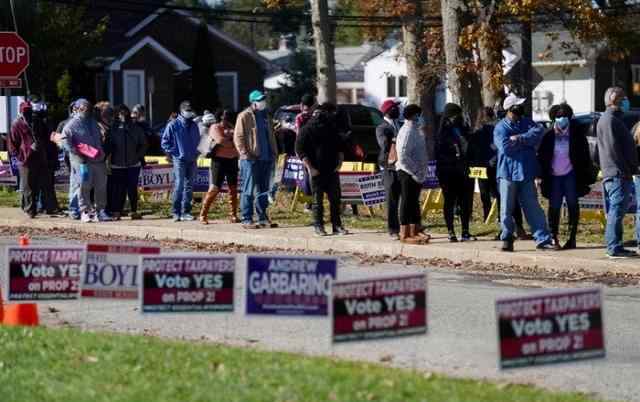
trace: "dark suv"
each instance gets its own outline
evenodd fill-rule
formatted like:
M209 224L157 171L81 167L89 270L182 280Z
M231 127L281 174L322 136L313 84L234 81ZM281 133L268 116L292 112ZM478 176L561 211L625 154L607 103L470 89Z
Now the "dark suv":
M355 104L339 104L337 107L338 111L337 115L341 129L347 136L346 140L353 146L359 146L364 152L364 159L368 162L376 162L379 150L376 138L375 131L376 127L383 121L383 116L381 112L374 108ZM294 154L295 135L295 117L300 112L300 108L297 104L290 106L283 106L276 110L273 117L275 130L281 152L290 154ZM358 159L355 155L346 155L346 160L353 160Z
M572 121L573 126L581 133L586 136L589 143L590 153L592 160L597 164L599 164L596 152L597 136L596 125L602 113L600 112L579 114L575 115ZM623 120L628 129L631 130L635 124L640 121L640 112L634 111L624 113Z

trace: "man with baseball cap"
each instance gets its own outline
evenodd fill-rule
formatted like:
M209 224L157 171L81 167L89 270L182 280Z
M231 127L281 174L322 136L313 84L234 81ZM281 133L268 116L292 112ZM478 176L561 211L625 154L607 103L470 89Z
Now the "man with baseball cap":
M537 148L544 133L543 127L535 123L525 116L524 104L526 99L518 97L514 94L510 94L504 99L503 106L507 116L496 125L494 132L494 142L498 151L497 177L499 181L500 203L501 208L500 215L502 229L501 238L503 242L502 251L513 251L514 235L514 229L513 210L518 199L528 222L531 227L536 244L536 248L540 250L553 249L550 233L548 229L544 213L541 208L538 199L534 180L540 174L540 168L536 156Z
M385 189L387 216L387 224L388 232L392 239L398 240L400 231L399 214L400 184L395 167L397 156L395 146L396 138L400 126L398 120L400 114L399 103L392 99L388 99L383 102L380 109L384 116L384 120L376 127L376 136L380 151L378 159L378 163L383 175L383 180Z
M277 156L277 144L275 136L270 127L267 111L266 97L260 90L253 90L249 96L250 106L240 113L237 118L234 134L234 143L240 155L240 172L242 184L241 205L242 224L245 229L253 229L269 227L277 227L276 223L271 223L268 217L267 210L269 203L270 183ZM254 211L254 203L258 218L258 224L253 221Z

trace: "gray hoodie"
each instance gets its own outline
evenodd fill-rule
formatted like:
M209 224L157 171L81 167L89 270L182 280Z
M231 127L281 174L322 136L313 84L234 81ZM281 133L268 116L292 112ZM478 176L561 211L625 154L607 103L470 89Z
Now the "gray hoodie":
M103 148L101 133L96 121L92 118L82 118L78 116L74 116L65 126L63 130L64 141L66 149L69 149L70 162L78 164L85 163L99 163L104 161L105 155ZM95 158L90 158L79 153L77 147L80 144L85 144L100 150Z
M636 146L632 135L622 120L623 113L614 108L609 107L601 116L597 124L597 143L600 167L604 179L616 177L629 178L638 173L638 156L636 150Z

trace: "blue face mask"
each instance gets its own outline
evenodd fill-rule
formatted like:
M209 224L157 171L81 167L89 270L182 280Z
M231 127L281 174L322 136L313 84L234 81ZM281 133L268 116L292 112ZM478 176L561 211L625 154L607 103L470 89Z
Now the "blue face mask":
M625 112L625 113L630 111L630 102L628 98L626 98L622 100L620 106L622 111Z
M568 117L558 117L560 118L556 118L555 123L556 126L561 129L564 130L568 127L570 122Z

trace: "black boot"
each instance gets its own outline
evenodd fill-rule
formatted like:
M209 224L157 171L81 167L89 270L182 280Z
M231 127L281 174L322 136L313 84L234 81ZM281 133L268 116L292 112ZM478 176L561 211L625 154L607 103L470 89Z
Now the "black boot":
M501 248L501 251L506 252L513 252L514 250L514 241L512 237L509 238L504 240L503 239L503 244Z
M577 208L570 208L568 212L569 214L569 238L562 248L564 250L574 249L577 247L576 242L577 233L579 221L579 215L580 215L578 206Z

